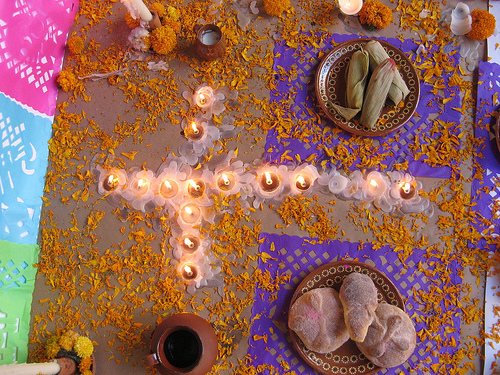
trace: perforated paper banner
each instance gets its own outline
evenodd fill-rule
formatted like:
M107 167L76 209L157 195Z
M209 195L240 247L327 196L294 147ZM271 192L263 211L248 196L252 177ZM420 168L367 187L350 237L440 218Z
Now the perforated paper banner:
M314 161L319 162L326 157L324 148L334 150L337 145L344 145L350 154L358 155L358 160L350 169L356 169L363 151L359 142L348 142L353 137L344 131L328 140L320 133L328 126L336 127L331 120L320 114L315 92L315 75L322 56L327 54L336 44L359 37L355 35L318 34L315 38L319 46L300 45L296 48L288 47L285 38L278 40L275 45L273 66L277 85L271 90L271 99L278 103L282 101L291 109L283 108L283 117L290 118L296 127L289 132L309 135L303 140L291 137L279 139L282 134L273 129L268 132L266 147L266 159L270 162L279 162L285 154L295 160L298 154L303 162L315 153ZM417 136L422 144L427 144L426 137L435 138L439 134L432 134L432 123L435 119L451 124L460 124L461 113L453 108L461 108L458 88L449 86L450 73L443 72L445 91L438 96L432 92L433 85L420 82L420 98L416 113L408 123L398 130L383 137L374 137L377 156L384 156L384 164L390 169L392 164L408 161L409 169L413 175L431 177L450 177L451 167L424 162L429 156L416 157L411 148ZM414 61L418 45L412 40L400 40L396 38L381 38L401 50ZM459 53L450 54L450 61L458 70ZM307 121L309 125L304 130L295 118ZM434 52L432 48L425 57L432 61ZM460 132L460 125L450 131L457 136ZM296 69L297 74L293 76L289 72ZM449 100L446 104L442 104L442 98ZM449 160L450 164L457 164L457 161ZM389 143L383 143L386 139L391 139Z
M7 0L0 3L0 91L19 102L47 115L54 115L57 97L56 77L62 66L65 45L69 29L73 22L78 6L78 0Z
M0 93L0 132L1 136L0 157L0 239L18 243L33 244L37 243L38 230L44 183L48 162L48 142L51 136L52 128L52 120L32 113L27 109Z
M0 364L9 364L14 362L25 363L28 355L28 339L32 296L37 271L33 264L38 263L38 245L22 245L0 240Z
M421 304L415 290L424 297L431 288L440 288L440 280L428 278L421 271L421 267L425 267L429 274L433 274L433 264L440 263L439 259L431 257L425 265L420 263L426 254L423 250L415 249L403 266L396 252L388 246L376 250L369 244L364 244L335 241L316 243L312 239L293 236L270 234L262 234L260 252L267 253L266 262L259 261L259 269L270 272L273 276L284 274L290 274L290 283L280 287L279 291L272 293L257 287L252 314L253 321L248 353L254 366L266 364L282 369L280 362L284 361L295 373L303 375L314 375L315 373L302 358L297 355L291 343L287 323L289 305L295 289L305 276L321 265L343 259L355 259L374 266L388 277L399 290L405 301L406 311L415 323L417 332L427 329L426 321L432 321L435 311L421 312ZM457 349L453 347L439 347L428 338L424 342L417 338L417 347L409 360L402 365L394 368L381 370L381 373L394 374L406 373L422 364L428 374L446 373L446 364L440 362L440 356L452 355ZM450 318L435 333L435 337L453 342L459 343L461 321L458 313L451 311L446 298L438 303L440 309ZM460 267L455 260L447 264L451 284L458 285L463 281L458 275ZM438 368L442 366L441 372L431 370L432 363ZM352 368L350 374L359 373L357 368Z

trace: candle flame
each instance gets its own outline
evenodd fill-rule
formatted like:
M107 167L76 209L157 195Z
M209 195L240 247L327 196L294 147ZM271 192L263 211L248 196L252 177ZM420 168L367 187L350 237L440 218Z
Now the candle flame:
M200 93L199 96L200 102L201 104L205 104L207 100L205 97L206 96L202 93Z
M193 271L191 267L192 266L186 265L184 266L184 270L185 272L187 277L189 277L193 276Z
M192 209L188 206L186 206L185 209L185 211L187 214L192 216L194 213Z
M409 194L411 190L411 184L409 182L405 182L402 186L402 189L404 193Z
M371 179L369 183L370 183L370 185L374 187L378 187L378 184L376 180L372 179Z
M297 181L302 187L306 187L307 184L305 178L301 175L300 175L297 177Z
M147 181L145 180L146 179L140 178L137 183L138 188L140 189L146 186L147 186Z
M195 122L192 122L191 126L192 130L195 135L199 134L200 131L199 130Z
M189 185L190 185L197 191L198 191L202 188L193 180L190 180L188 181Z
M229 184L230 186L230 181L228 177L224 172L221 177L223 181L224 185L228 186Z
M113 184L115 180L115 176L112 174L110 174L107 178L107 182L109 185L113 185Z
M266 183L267 185L271 185L273 184L273 180L271 178L271 174L269 172L265 172Z
M164 183L164 186L168 189L172 189L172 186L168 180L164 180L163 185Z
M194 248L195 243L188 238L185 238L184 240L184 244L191 249Z

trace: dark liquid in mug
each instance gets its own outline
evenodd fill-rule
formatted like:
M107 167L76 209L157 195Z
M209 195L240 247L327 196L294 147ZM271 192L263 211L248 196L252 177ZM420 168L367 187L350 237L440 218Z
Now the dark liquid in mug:
M164 345L164 350L167 360L173 366L182 369L191 367L197 364L201 353L201 345L196 335L188 330L182 329L173 332L167 336Z

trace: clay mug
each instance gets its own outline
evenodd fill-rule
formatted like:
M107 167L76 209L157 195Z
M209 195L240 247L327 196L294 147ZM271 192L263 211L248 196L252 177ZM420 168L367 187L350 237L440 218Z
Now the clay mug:
M188 313L179 313L171 316L162 322L155 330L152 336L151 345L151 353L145 357L145 362L147 366L155 366L158 371L163 375L204 375L209 372L217 358L218 350L218 342L217 337L213 328L206 320L194 314Z
M198 56L206 60L214 60L223 57L226 51L226 43L225 38L220 28L213 24L209 24L201 25L197 24L193 27L196 34L195 46Z

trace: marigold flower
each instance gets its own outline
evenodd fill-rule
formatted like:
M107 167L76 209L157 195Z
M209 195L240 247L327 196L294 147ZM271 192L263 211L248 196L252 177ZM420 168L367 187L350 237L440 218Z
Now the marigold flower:
M72 36L74 37L69 38L67 42L67 44L69 51L73 54L79 54L83 51L84 47L84 42L82 38L77 36Z
M177 40L176 35L174 31L170 26L164 25L153 30L151 34L151 42L153 50L157 53L162 54L167 54L173 50L177 44Z
M74 349L79 358L86 358L91 356L93 352L94 348L92 341L88 338L84 336L81 336L77 338L75 342Z
M496 25L496 20L494 16L486 10L476 9L471 12L472 22L472 28L470 32L466 34L470 39L477 40L481 40L486 39L491 36L494 32Z
M392 22L393 16L392 11L389 7L377 0L368 0L363 3L362 8L358 14L360 23L369 27L380 29L387 27Z
M59 339L59 336L51 336L47 341L45 345L45 354L48 359L52 359L55 358L61 349L61 347L58 343Z
M151 11L156 11L159 17L162 18L166 16L167 12L165 7L163 4L156 2L152 4L150 8Z
M78 367L81 373L82 373L87 370L90 370L92 363L92 358L90 355L89 357L83 358L80 363Z
M62 89L63 91L67 92L74 89L78 83L78 78L76 77L74 73L67 68L64 68L59 74L57 80L57 82Z
M175 21L178 21L180 17L180 15L179 10L174 7L169 5L167 8L167 17Z
M130 29L135 29L135 28L140 26L140 18L134 19L130 13L130 12L127 11L124 17L127 25Z
M181 26L180 22L174 20L170 18L164 18L162 24L168 26L173 29L175 33L179 33L181 30Z
M88 370L84 370L86 371L82 371L81 374L82 375L93 375L92 371Z
M271 16L279 16L291 6L290 1L291 0L264 0L264 6L267 14Z

